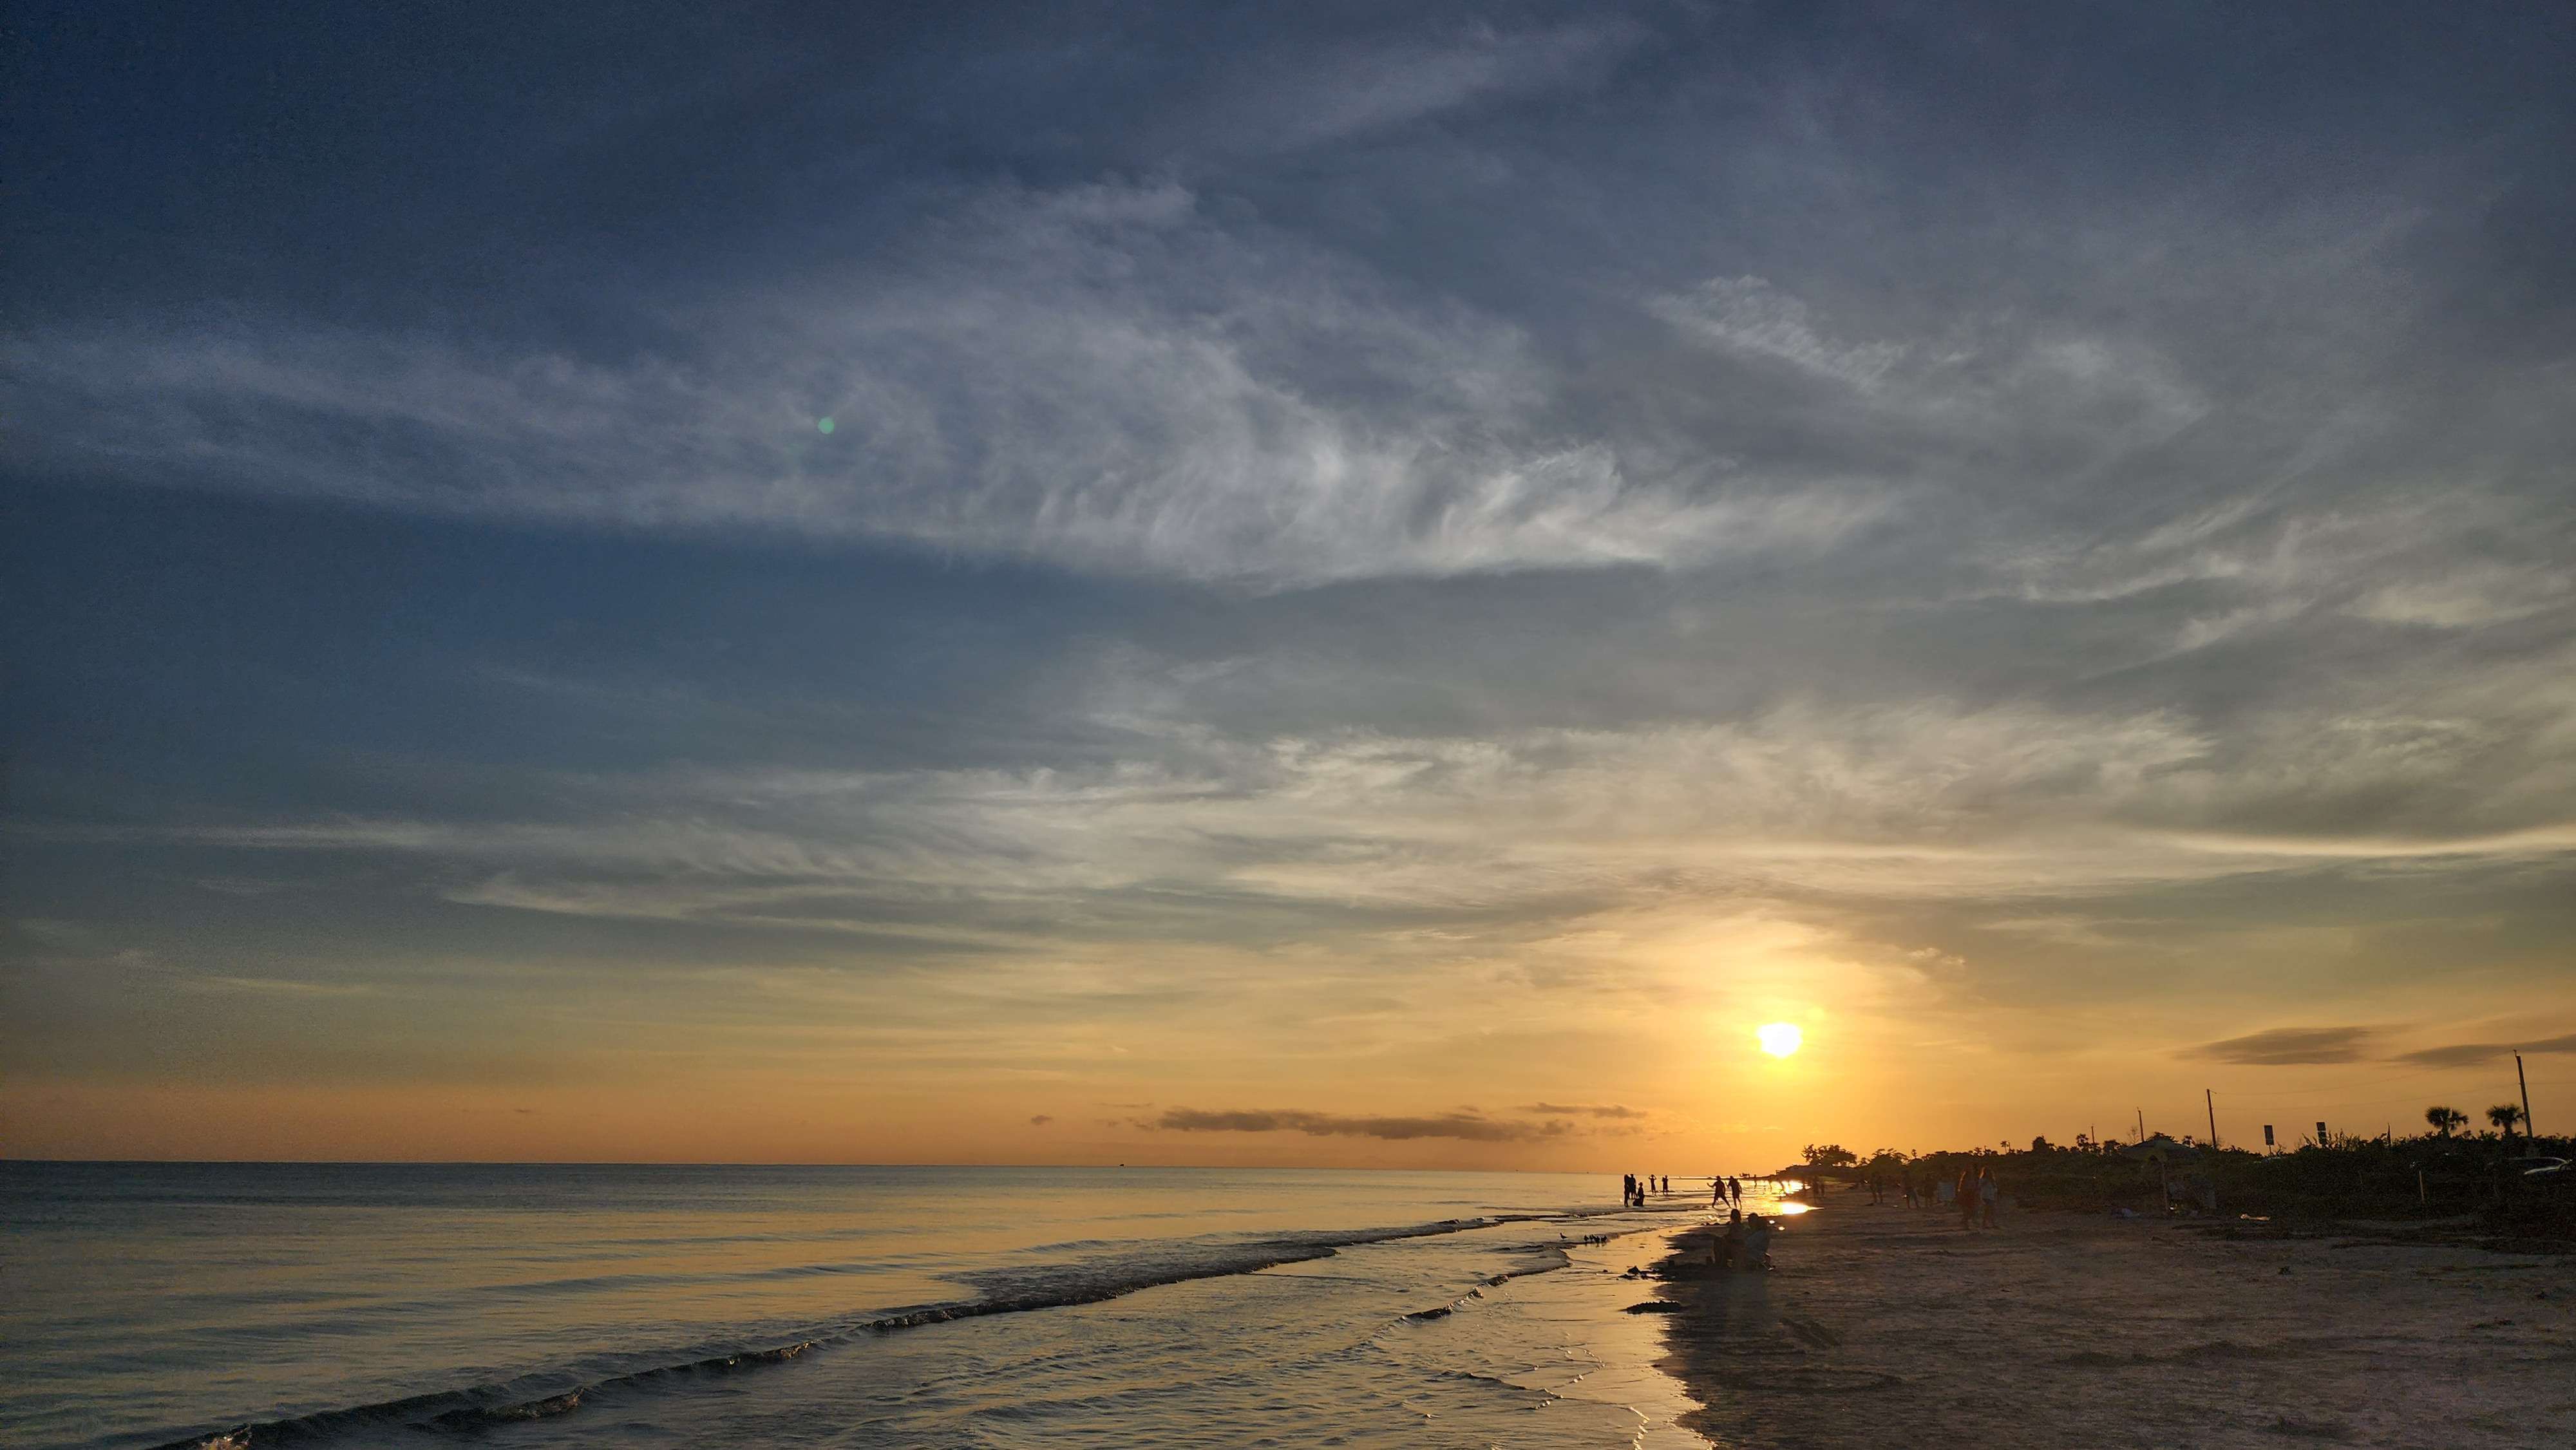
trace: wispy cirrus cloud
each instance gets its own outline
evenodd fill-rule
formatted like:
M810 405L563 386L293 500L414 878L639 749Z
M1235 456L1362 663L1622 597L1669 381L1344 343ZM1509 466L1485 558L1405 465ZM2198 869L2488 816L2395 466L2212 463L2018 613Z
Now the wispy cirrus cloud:
M442 513L513 516L646 529L767 531L1046 559L1088 568L1274 584L1516 568L1687 563L1742 550L1823 546L1885 514L1883 490L1708 483L1689 472L1636 471L1609 434L1562 417L1554 380L1520 328L1452 302L1414 296L1281 232L1215 224L1181 187L1100 185L1045 192L991 191L960 203L899 264L695 303L689 352L600 359L240 319L226 326L70 328L0 340L7 395L28 451L59 466Z
M1620 58L1647 38L1644 29L1615 15L1583 22L1518 28L1478 25L1424 35L1319 46L1283 45L1213 71L1184 142L1193 149L1230 153L1292 151L1390 130L1495 98L1600 84Z
M1539 729L1474 736L1408 736L1356 731L1246 738L1152 716L1119 718L1113 755L1095 763L1017 770L695 769L557 777L554 819L415 820L362 818L159 827L13 826L63 839L164 840L246 852L390 854L432 863L436 894L455 903L581 917L724 922L806 931L895 929L920 939L987 940L997 921L1264 919L1247 908L1286 913L1264 931L1395 911L1437 915L1660 898L1682 881L1747 899L1811 893L1879 899L2019 897L2011 922L2045 899L2343 863L2404 863L2418 869L2549 858L2576 850L2576 827L2506 759L2481 792L2462 793L2463 776L2505 748L2483 734L2399 720L2240 733L2231 751L2177 713L2091 714L1925 701L1831 711L1800 702L1739 720L1620 730ZM2428 795L2418 830L2391 832L2389 802L2410 790ZM2104 945L2081 921L2047 916L2059 941Z
M1749 357L1771 360L1866 392L1873 390L1908 353L1906 345L1888 342L1841 342L1821 333L1804 301L1781 292L1760 276L1713 278L1690 290L1649 299L1650 310L1684 332L1711 345Z

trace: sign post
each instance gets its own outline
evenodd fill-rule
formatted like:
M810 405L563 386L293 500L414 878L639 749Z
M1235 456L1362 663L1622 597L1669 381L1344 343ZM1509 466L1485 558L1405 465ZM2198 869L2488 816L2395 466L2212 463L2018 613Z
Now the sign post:
M2536 1139L2536 1133L2531 1124L2527 1083L2521 1054L2518 1050L2515 1054L2518 1084L2522 1100L2523 1114L2523 1129L2527 1138Z

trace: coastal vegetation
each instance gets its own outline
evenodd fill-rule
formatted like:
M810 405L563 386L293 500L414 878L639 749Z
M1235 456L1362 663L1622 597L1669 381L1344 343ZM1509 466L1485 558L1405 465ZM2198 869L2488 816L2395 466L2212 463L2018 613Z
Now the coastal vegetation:
M2533 1178L2527 1170L2550 1158L2576 1160L2576 1138L2521 1135L2521 1110L2490 1112L2491 1130L2467 1134L2465 1113L2437 1104L2423 1115L2430 1131L2414 1136L2335 1134L2282 1151L2214 1146L2152 1132L2136 1143L2079 1136L2068 1146L2038 1136L2026 1144L1918 1153L1883 1148L1865 1157L1835 1148L1809 1149L1804 1167L1782 1171L1818 1183L1823 1193L1876 1180L1893 1192L1909 1180L1921 1189L1983 1169L1994 1174L2023 1209L2083 1212L2195 1212L2295 1220L2472 1221L2477 1227L2518 1237L2576 1242L2576 1177L2564 1172Z

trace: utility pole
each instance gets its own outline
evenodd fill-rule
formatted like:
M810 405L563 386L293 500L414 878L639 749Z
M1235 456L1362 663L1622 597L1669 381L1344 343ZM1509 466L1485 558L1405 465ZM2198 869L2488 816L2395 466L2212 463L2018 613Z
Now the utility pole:
M2214 1097L2212 1090L2205 1088L2205 1106L2208 1112L2210 1135L2210 1146L2214 1152L2220 1146L2214 1118Z
M2536 1138L2532 1128L2526 1076L2524 1070L2522 1055L2517 1050L2515 1054L2517 1070L2517 1078L2523 1105L2523 1127L2526 1138Z
M2143 1143L2145 1135L2143 1128L2143 1115L2142 1106L2136 1110L2138 1123L2137 1132L2139 1142Z

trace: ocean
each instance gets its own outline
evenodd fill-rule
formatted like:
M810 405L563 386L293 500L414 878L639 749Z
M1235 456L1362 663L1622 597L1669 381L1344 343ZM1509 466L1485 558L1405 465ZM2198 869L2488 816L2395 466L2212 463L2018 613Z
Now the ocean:
M166 1445L493 1446L1703 1446L1673 1421L1691 1403L1659 1368L1658 1316L1623 1312L1654 1292L1623 1274L1660 1256L1660 1233L1704 1217L1705 1179L1643 1211L1619 1209L1614 1180L1569 1175L1122 1168L109 1164L0 1163L0 1425L10 1446L129 1450Z

